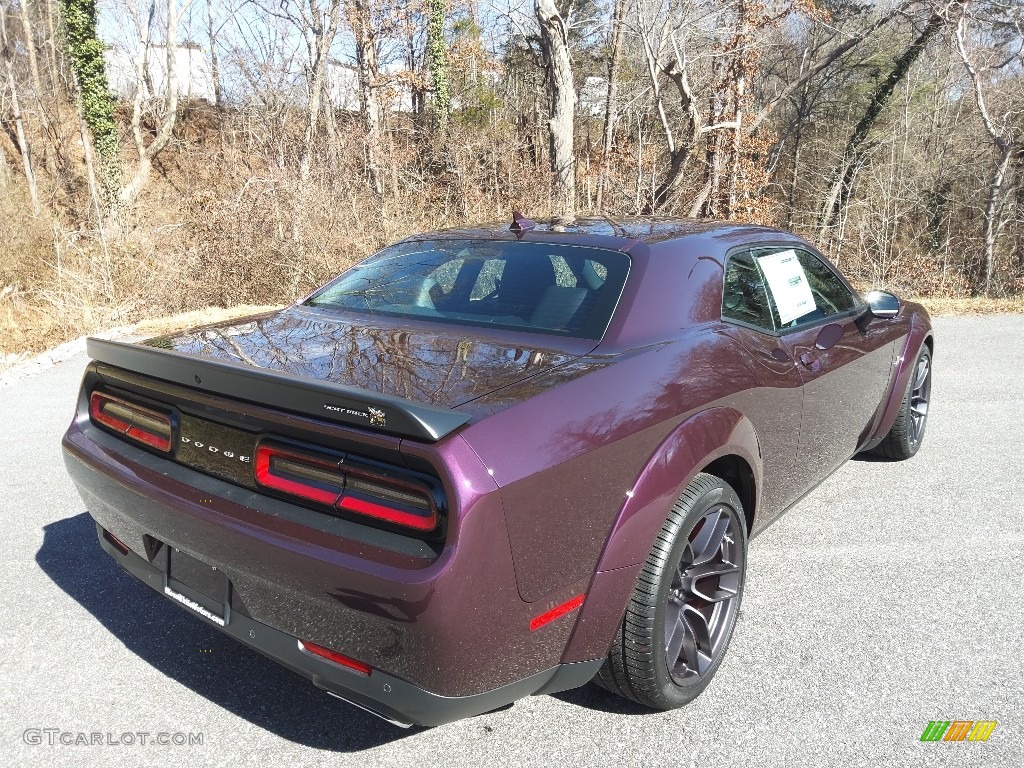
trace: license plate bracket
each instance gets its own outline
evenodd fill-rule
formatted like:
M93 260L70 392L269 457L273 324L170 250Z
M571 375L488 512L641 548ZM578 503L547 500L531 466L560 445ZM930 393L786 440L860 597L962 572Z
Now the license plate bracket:
M165 595L220 626L224 626L230 621L230 581L224 572L174 547L167 546L164 591Z

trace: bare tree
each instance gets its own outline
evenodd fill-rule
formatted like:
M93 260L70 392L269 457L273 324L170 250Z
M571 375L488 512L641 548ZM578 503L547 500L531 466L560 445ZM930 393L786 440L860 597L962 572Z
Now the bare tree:
M315 138L326 91L326 69L330 51L337 33L342 0L329 0L323 5L317 0L307 0L308 4L298 3L300 24L307 48L306 79L307 100L306 123L300 165L300 178L304 181L309 178Z
M9 36L7 22L7 12L5 4L0 3L0 52L3 58L8 88L11 95L11 104L17 139L22 160L23 168L33 208L35 215L41 211L40 202L30 148L26 132L18 94L18 87L14 69L14 62L15 50L14 43Z
M383 116L380 94L382 82L378 58L377 43L373 19L373 0L351 0L349 11L349 21L354 33L360 101L360 107L366 131L366 166L373 190L379 195L383 194L380 161Z
M989 184L984 214L983 230L984 250L984 292L990 295L993 289L993 276L996 265L996 248L1001 226L999 219L999 211L1003 203L1005 178L1016 146L1016 142L1011 121L1013 116L1009 111L997 122L992 116L987 104L982 79L966 48L968 16L964 14L958 21L955 32L955 38L958 52L971 81L975 100L983 125L996 150L997 159Z
M719 141L712 135L724 129L736 129L735 121L707 122L692 83L693 62L689 56L687 35L696 29L722 26L718 18L719 11L687 8L673 4L671 12L665 13L661 5L647 3L641 7L638 17L638 33L644 56L654 111L664 137L668 163L643 207L644 212L653 213L663 208L676 192L686 168L703 141ZM720 176L720 153L715 145L710 145L706 154L707 166L706 180L691 204L689 212L693 217L702 210ZM674 104L670 102L665 92L666 78L674 94ZM719 94L709 94L708 101L714 104ZM704 47L704 40L696 47Z
M602 133L601 156L596 197L596 206L599 212L604 208L604 194L611 152L613 145L618 97L618 78L622 55L622 36L626 6L625 0L615 0L611 24L605 105L605 114Z
M156 11L155 0L150 1L144 22L140 23L140 45L136 60L136 93L134 98L131 125L134 142L139 158L133 175L120 192L121 202L130 203L135 202L148 182L154 158L162 152L171 139L176 124L179 98L177 76L177 36L179 23L183 14L191 4L192 0L183 0L179 6L175 0L167 0L165 35L166 69L164 81L164 93L161 100L162 114L158 118L159 122L155 137L147 144L144 138L142 124L145 84L149 53L152 46L152 32Z
M861 149L871 130L895 89L928 44L942 28L943 17L933 13L922 30L896 60L886 77L879 82L870 95L866 109L850 135L841 159L833 171L831 186L823 204L819 221L819 229L826 230L832 228L836 223L852 192L855 175L864 158Z
M206 1L206 17L208 37L210 44L211 76L213 83L215 106L220 107L223 101L221 77L218 53L218 36L220 28L214 25L214 14L213 10L214 4L211 0Z
M557 204L560 215L570 217L575 215L576 205L576 171L574 145L574 127L576 99L566 21L562 16L553 0L535 0L534 10L541 32L541 46L546 64L551 113L548 124L551 150L551 164L555 177Z
M820 53L814 60L809 62L798 77L790 79L768 98L760 109L753 116L746 129L749 134L755 132L770 115L794 92L800 89L808 82L820 76L834 64L890 23L903 17L910 7L918 4L921 0L901 0L885 13L878 16L870 25L859 31L833 34L836 39L843 38L843 42L837 44Z

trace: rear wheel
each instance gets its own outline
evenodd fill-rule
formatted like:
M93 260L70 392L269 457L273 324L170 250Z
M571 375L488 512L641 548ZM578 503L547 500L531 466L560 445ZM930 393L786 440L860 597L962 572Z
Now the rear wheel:
M919 354L898 414L893 426L879 445L872 449L871 453L888 459L899 460L908 459L917 453L923 440L927 419L931 389L931 354L928 347L924 346Z
M666 710L682 706L701 693L721 664L738 616L745 574L747 537L742 505L734 490L722 479L704 473L698 475L674 504L655 541L635 587L624 618L596 682L612 692L652 708Z

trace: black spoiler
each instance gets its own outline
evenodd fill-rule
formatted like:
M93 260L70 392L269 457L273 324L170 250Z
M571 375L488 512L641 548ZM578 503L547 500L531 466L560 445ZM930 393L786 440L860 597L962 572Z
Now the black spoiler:
M433 442L442 438L467 422L471 415L449 409L415 402L407 399L333 383L306 376L294 375L235 362L198 357L160 348L93 338L87 338L88 356L98 362L196 389L383 433Z

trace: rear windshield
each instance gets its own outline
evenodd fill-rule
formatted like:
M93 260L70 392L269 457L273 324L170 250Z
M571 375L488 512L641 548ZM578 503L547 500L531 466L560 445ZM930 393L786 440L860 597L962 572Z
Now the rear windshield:
M407 241L385 249L340 276L306 301L306 305L401 317L416 317L460 324L514 329L598 340L602 337L621 293L629 267L629 257L620 252L576 246L481 240Z

